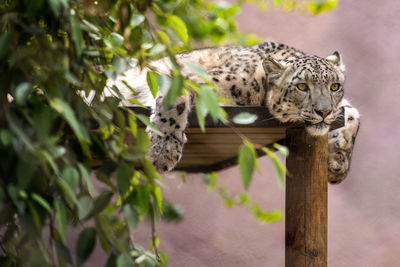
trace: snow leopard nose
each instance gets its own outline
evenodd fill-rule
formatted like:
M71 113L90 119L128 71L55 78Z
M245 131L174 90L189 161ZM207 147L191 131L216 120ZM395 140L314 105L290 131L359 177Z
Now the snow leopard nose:
M332 110L321 110L315 109L314 111L320 116L323 118L325 118L330 114Z

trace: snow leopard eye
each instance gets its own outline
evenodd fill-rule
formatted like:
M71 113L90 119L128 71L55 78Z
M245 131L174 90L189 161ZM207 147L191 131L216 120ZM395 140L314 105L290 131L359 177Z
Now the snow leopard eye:
M296 85L297 87L300 91L304 91L308 90L308 85L305 83L300 83Z
M331 89L330 87L331 91L333 91L334 92L339 90L341 87L342 86L338 83L334 83L331 85Z

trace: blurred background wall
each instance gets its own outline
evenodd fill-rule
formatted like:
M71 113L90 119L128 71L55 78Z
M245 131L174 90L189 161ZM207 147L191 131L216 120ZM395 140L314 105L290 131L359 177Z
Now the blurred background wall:
M348 177L341 185L329 186L329 222L328 261L330 267L388 267L400 266L400 140L400 3L396 1L384 1L340 0L336 10L317 16L297 12L289 13L270 8L265 12L258 11L255 4L246 4L239 18L239 26L244 31L290 45L309 53L326 57L336 50L340 51L347 68L346 96L359 110L362 116L361 127L353 156L352 168ZM187 183L182 183L175 173L164 177L169 187L163 192L172 203L180 203L185 209L185 220L178 224L160 224L158 231L161 242L161 250L167 253L170 267L238 266L284 266L284 222L268 225L258 223L248 211L240 207L227 209L218 194L205 191L199 175L189 175ZM284 209L284 192L278 188L273 167L267 157L260 160L261 174L256 174L250 189L251 196L266 209ZM234 192L241 192L242 186L237 167L219 173L220 180ZM142 241L149 237L150 230L143 226L135 238Z

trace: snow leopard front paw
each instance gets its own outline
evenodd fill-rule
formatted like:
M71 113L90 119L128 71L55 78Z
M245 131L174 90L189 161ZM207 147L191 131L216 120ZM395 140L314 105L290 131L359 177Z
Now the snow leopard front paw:
M156 100L156 105L151 118L151 123L163 133L163 136L158 135L149 128L147 129L150 139L150 147L147 155L148 157L159 172L167 172L173 169L180 159L182 155L184 145L187 141L184 131L187 124L187 119L190 107L190 98L186 96L180 96L172 108L165 111L163 109L163 96L158 96Z
M157 171L162 173L172 170L179 161L182 155L183 147L186 142L186 136L183 131L176 131L172 133L164 133L164 136L157 135L157 134L150 130L149 133L151 143L148 154L148 158L152 161Z
M328 178L329 183L333 184L337 184L341 182L345 179L350 167L350 163L355 141L358 131L360 123L360 119L358 111L353 107L349 105L346 100L347 105L342 105L345 109L345 126L335 130L331 131L328 136L329 144L328 148L329 152L328 157L328 169L329 173Z
M329 183L333 184L337 184L343 181L346 176L349 169L349 167L350 155L344 151L337 151L337 152L330 154L332 153L329 154L328 167L329 174L328 175L328 179Z

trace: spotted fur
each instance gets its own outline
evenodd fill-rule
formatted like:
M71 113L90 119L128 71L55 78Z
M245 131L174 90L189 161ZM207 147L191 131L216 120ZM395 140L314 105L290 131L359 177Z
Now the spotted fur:
M348 171L352 152L359 125L359 116L357 110L350 105L347 101L343 100L344 68L340 54L336 52L326 58L310 55L285 45L272 42L268 42L248 47L236 46L228 46L195 50L183 53L177 55L177 61L181 65L183 74L189 79L197 83L204 82L188 69L183 62L188 59L201 65L208 73L212 81L219 87L218 94L232 104L241 105L252 105L267 106L274 117L283 122L304 122L310 134L315 135L322 135L327 133L331 124L337 117L342 106L346 109L345 127L329 132L329 182L334 183L342 182ZM186 138L184 133L187 123L187 116L190 109L190 97L184 96L180 97L173 108L167 111L162 110L162 96L159 95L151 120L164 134L163 138L148 129L151 139L151 147L148 155L159 171L170 171L180 159ZM167 59L153 63L153 68L157 68L162 73L168 73L171 66ZM332 84L338 84L338 90L333 90Z

